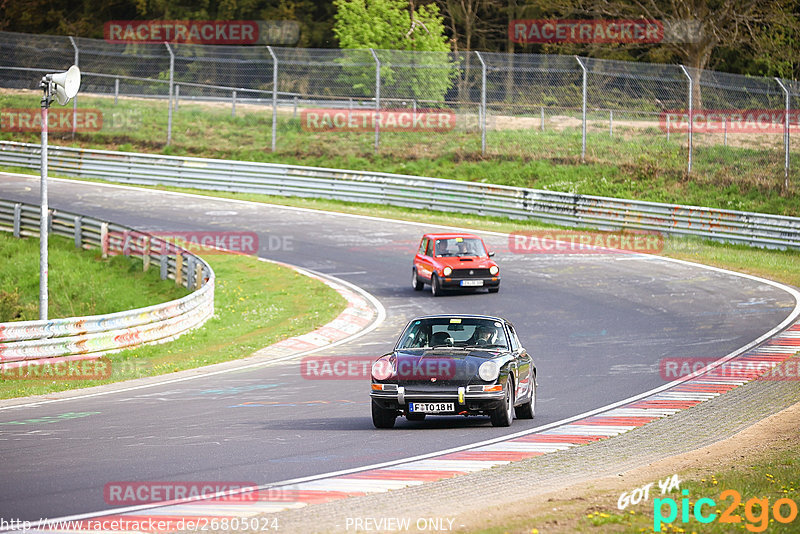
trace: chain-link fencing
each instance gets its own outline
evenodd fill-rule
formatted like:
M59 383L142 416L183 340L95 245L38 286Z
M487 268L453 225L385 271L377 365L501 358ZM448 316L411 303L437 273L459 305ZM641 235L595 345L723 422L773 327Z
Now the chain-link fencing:
M762 188L785 188L798 180L798 114L792 107L800 91L797 81L742 76L675 65L637 63L557 55L468 52L452 53L175 44L112 44L102 40L0 32L0 83L3 108L35 107L28 90L37 89L42 75L78 63L82 73L81 90L73 107L71 136L82 133L80 111L84 105L102 111L102 126L91 130L124 144L134 139L199 154L214 141L214 130L233 127L239 139L238 154L264 150L292 156L401 156L412 160L446 156L454 159L511 158L638 167L719 185L744 183ZM7 117L1 130L16 130ZM565 183L563 188L574 192L575 184Z

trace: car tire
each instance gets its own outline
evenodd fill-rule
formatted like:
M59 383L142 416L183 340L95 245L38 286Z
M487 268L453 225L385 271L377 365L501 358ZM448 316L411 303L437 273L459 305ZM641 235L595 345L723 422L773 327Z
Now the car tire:
M510 426L514 416L514 392L514 385L513 376L509 375L506 385L505 392L506 390L505 402L499 407L492 411L490 415L492 426L497 427L506 427Z
M499 286L495 287L492 287L488 288L488 292L491 293L498 293L499 291Z
M431 291L433 296L436 297L441 296L443 292L439 278L437 274L433 272L431 279Z
M416 269L412 269L412 288L416 291L420 291L424 288L424 284L423 282L419 280Z
M410 421L414 421L416 422L425 420L426 414L424 413L412 412L408 412L407 414L406 412L406 419Z
M528 402L517 407L515 407L515 417L518 419L533 419L535 415L536 393L535 376L533 379L534 383L532 389L531 398Z
M383 429L389 429L394 427L397 415L397 411L382 408L372 401L372 416L373 424L376 428Z

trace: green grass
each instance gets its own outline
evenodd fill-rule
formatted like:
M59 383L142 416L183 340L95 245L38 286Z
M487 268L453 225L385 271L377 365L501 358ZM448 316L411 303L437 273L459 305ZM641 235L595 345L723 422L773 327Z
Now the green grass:
M581 135L576 127L540 132L538 128L489 130L487 156L480 155L480 133L471 125L445 133L391 132L382 133L380 152L374 155L372 133L310 132L302 129L300 120L283 111L279 115L277 153L271 153L271 109L264 107L237 105L237 117L231 118L229 105L182 103L174 116L172 145L166 146L167 105L163 102L124 99L114 108L113 99L82 96L79 107L97 108L104 112L105 126L98 132L79 133L73 141L71 134L51 133L51 144L144 152L379 171L547 189L558 191L800 216L800 199L795 185L781 195L784 174L781 138L750 141L739 133L726 148L716 136L698 136L695 145L693 174L689 179L686 174L686 137L674 134L669 142L659 128L618 127L613 138L601 129L602 122L590 123L585 164L580 161ZM39 96L0 92L0 104L5 108L37 108ZM0 139L39 143L39 133L0 132ZM791 182L797 184L800 162L793 159Z
M98 251L77 251L72 241L58 236L50 236L48 251L49 258L48 295L49 299L48 318L58 318L105 314L144 307L180 298L188 294L187 290L170 282L160 280L157 268L143 273L141 260L123 256L111 256L104 260ZM0 264L2 268L0 279L0 322L39 320L39 238L15 238L9 233L0 231Z
M321 282L301 275L290 269L245 256L235 255L212 255L205 258L216 272L215 315L202 327L192 331L167 344L149 345L109 355L113 376L106 380L64 381L0 379L0 398L11 398L85 387L134 378L164 374L246 357L254 351L291 336L308 332L332 320L344 309L346 303L338 293ZM112 261L124 260L132 263L132 272L122 271L114 281L139 293L140 284L127 276L133 276L133 271L141 271L141 261L113 257ZM51 273L60 265L53 261ZM161 288L166 295L173 288ZM89 251L90 261L95 261L93 253ZM157 270L150 269L158 279ZM126 279L119 283L120 274ZM67 254L79 255L71 251Z

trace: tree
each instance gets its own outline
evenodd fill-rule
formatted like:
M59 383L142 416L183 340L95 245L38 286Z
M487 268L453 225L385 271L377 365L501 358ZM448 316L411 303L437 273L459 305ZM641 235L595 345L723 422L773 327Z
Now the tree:
M344 76L350 86L366 96L372 96L375 77L375 68L364 68L364 64L374 63L372 56L366 49L377 49L381 63L381 83L393 94L399 97L441 101L451 86L455 71L449 55L449 45L444 33L444 23L436 5L423 5L416 9L413 3L402 0L334 0L337 9L333 31L342 49L355 49L343 58ZM410 55L408 51L419 52Z
M576 0L575 8L579 14L615 18L642 18L661 21L666 29L686 27L688 31L684 38L668 39L651 52L655 55L668 51L692 69L694 81L692 99L695 107L699 109L702 105L700 81L703 69L709 68L713 52L722 47L742 48L759 43L763 29L784 24L792 0L584 0Z

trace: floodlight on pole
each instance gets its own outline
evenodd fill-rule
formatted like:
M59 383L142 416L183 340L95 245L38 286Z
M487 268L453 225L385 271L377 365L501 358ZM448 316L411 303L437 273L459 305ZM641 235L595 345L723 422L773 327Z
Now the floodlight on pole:
M41 102L41 169L40 202L41 206L40 217L40 281L39 316L40 320L46 320L48 316L48 246L49 216L47 182L48 109L54 98L61 105L66 105L78 92L80 85L80 69L73 64L66 72L47 74L42 79L40 85L44 93Z

